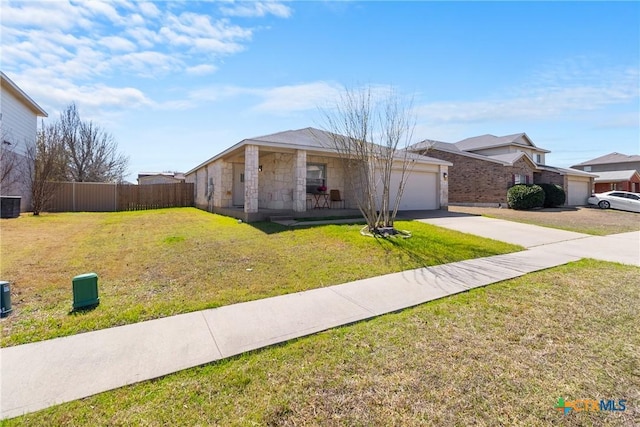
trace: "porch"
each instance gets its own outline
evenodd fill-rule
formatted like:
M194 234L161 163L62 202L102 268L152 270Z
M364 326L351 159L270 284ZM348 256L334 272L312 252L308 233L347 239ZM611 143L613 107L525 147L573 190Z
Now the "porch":
M349 217L358 218L362 218L361 212L357 209L314 208L301 212L297 212L290 209L275 209L259 208L257 212L245 212L244 207L214 207L208 210L214 213L239 219L245 222L250 222L269 221L273 218L310 219L341 218Z

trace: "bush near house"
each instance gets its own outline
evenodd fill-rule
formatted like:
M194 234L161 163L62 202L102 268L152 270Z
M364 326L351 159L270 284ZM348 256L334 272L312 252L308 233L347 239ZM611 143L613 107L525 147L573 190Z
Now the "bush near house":
M540 186L535 184L531 185L527 184L519 184L509 188L507 195L507 200L509 205L512 209L525 210L543 206L545 199L545 192Z
M543 206L546 208L557 207L564 205L566 198L566 194L564 190L560 185L554 184L538 184L543 190L545 195L544 202Z

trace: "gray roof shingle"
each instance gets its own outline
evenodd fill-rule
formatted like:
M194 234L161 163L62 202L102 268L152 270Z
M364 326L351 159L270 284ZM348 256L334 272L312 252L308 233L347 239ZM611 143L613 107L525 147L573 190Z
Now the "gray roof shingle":
M624 170L620 171L615 171L597 172L593 172L599 176L595 180L595 182L621 182L630 181L635 174L640 175L637 170Z
M579 166L584 166L604 164L618 163L635 162L640 162L640 155L627 155L615 152L607 154L575 165L572 167Z

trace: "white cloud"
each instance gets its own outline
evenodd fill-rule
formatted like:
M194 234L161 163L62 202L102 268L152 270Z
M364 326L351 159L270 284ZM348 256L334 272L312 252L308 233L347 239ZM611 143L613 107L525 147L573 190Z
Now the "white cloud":
M131 52L137 49L136 45L130 40L123 37L117 36L110 36L104 37L97 42L105 46L113 52Z
M639 93L639 72L633 69L609 70L600 68L593 70L575 70L553 74L547 72L542 79L542 74L537 74L531 83L527 82L523 87L507 91L501 96L485 100L456 102L438 102L421 105L417 109L421 118L431 123L462 122L476 122L480 121L520 119L531 120L551 120L573 118L579 118L581 112L598 110L611 105L626 104L638 99Z
M198 64L200 65L193 66L186 69L186 73L193 75L204 75L211 74L217 70L217 67L213 65L209 64Z
M342 90L340 85L333 83L320 81L320 82L307 83L303 84L282 86L255 92L264 100L254 107L255 110L277 114L284 114L299 111L313 110L337 99Z
M111 60L114 67L121 67L132 71L139 75L146 77L157 77L164 74L182 69L183 63L178 59L170 55L159 52L151 51L146 51L142 52L135 52L119 56Z
M280 2L274 1L268 1L264 2L260 1L245 1L243 2L232 2L231 5L220 7L221 12L227 16L250 17L262 17L266 15L273 15L282 18L289 18L292 14L292 9Z
M82 16L79 9L68 1L62 1L42 2L26 2L2 1L2 26L14 27L17 26L31 28L58 29L67 30L76 26L85 24L89 21Z
M99 16L103 16L107 18L112 22L116 24L122 24L124 21L124 19L110 1L108 2L96 0L90 1L85 1L78 4L82 11L82 13L91 17Z
M138 2L138 7L141 13L145 16L149 18L154 18L159 17L161 13L154 3L150 2L140 2L139 4Z

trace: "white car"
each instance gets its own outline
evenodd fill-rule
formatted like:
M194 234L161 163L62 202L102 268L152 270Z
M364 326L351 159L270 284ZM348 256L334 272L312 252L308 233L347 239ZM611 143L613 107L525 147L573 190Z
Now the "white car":
M611 191L592 195L588 200L588 203L592 205L596 205L603 209L609 209L607 208L636 212L640 212L640 194L623 191Z

